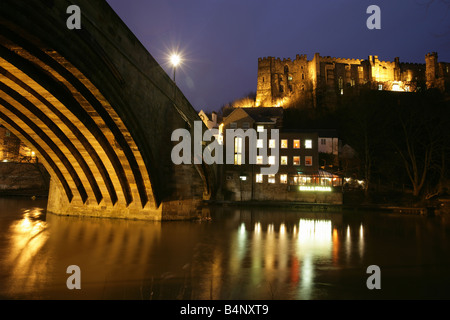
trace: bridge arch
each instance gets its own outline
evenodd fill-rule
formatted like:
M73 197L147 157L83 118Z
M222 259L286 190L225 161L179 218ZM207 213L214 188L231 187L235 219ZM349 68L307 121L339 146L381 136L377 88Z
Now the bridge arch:
M51 182L48 210L52 213L146 219L190 218L193 214L193 208L212 194L212 171L207 167L175 167L170 162L170 131L178 127L192 126L192 122L199 119L195 111L171 80L112 10L104 1L76 1L57 0L45 2L33 0L24 2L5 0L0 5L0 122L34 150L50 174ZM75 1L83 14L81 30L67 30L65 9ZM183 180L191 180L190 187L182 186Z

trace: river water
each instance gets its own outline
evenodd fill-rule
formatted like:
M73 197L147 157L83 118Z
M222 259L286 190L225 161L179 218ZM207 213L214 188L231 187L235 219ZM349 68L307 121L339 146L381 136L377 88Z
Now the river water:
M445 215L431 217L370 212L310 212L269 208L253 208L223 207L211 208L211 221L181 222L155 222L57 216L45 213L46 201L19 198L0 198L0 299L137 299L250 300L269 299L290 300L315 299L450 299L450 217ZM81 289L68 290L67 281L71 274L66 271L70 265L79 266ZM378 265L381 289L368 289L366 281L372 275L366 271L369 265Z

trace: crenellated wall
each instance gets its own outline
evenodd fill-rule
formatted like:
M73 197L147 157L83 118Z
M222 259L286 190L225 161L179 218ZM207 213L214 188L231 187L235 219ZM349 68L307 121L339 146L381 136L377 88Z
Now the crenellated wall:
M425 64L400 62L398 56L392 61L383 61L376 55L371 55L366 59L359 59L323 56L316 52L312 60L307 61L307 55L296 55L296 59L267 57L258 59L258 73L256 105L266 107L279 106L288 107L301 101L315 107L317 103L317 96L321 96L322 101L331 105L335 104L337 97L352 88L357 91L363 85L375 90L404 91L415 91L422 87L445 89L449 78L449 63L437 62L437 53L430 53L425 56Z

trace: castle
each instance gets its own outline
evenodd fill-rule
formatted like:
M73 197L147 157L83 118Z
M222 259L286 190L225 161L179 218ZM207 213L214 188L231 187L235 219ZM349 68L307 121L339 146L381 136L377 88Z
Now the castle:
M312 60L308 61L306 55L297 55L295 60L270 57L258 59L257 93L255 107L288 107L302 104L314 107L319 103L323 105L333 105L341 94L356 92L362 88L377 90L412 92L418 91L422 89L437 88L443 91L450 90L450 63L438 62L438 55L435 51L425 55L425 64L400 62L397 56L393 62L379 60L378 56L369 56L367 60L326 57L315 54Z

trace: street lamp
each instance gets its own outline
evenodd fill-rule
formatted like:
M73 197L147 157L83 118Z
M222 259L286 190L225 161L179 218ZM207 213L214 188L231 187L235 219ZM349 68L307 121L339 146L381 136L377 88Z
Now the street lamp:
M172 54L170 58L171 64L172 62L173 70L173 80L175 83L175 74L176 68L181 62L181 57L177 54Z

